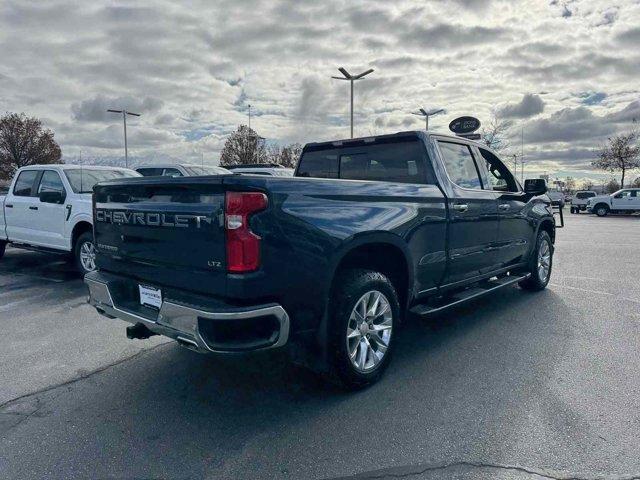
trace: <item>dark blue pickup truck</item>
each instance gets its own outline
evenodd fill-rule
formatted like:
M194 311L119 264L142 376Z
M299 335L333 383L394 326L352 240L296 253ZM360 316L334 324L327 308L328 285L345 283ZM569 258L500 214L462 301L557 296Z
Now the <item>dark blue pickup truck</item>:
M286 348L295 361L312 367L352 389L376 381L389 362L397 327L409 313L426 316L515 283L528 290L543 290L550 279L556 227L544 180L527 180L523 188L498 156L483 145L457 137L420 132L402 132L397 134L305 145L294 178L238 175L174 178L135 178L104 182L94 188L94 230L98 271L86 275L91 304L103 315L131 322L126 334L131 338L146 338L155 334L165 335L198 352L228 354Z

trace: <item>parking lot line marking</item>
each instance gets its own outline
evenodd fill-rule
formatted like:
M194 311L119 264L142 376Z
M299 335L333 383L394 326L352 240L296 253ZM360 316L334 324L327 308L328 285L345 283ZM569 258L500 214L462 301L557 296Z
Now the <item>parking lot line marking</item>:
M616 294L604 291L586 289L578 287L574 287L570 286L557 284L553 283L549 283L550 286L563 288L580 291L587 293L589 293L600 294L610 296L615 296Z

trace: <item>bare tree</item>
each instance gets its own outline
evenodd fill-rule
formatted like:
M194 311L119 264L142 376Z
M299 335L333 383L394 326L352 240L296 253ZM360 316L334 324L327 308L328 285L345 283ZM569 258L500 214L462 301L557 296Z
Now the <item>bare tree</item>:
M240 125L237 130L230 135L225 142L221 153L220 162L221 166L241 165L255 163L268 163L267 151L263 139L259 137L255 131L246 125Z
M631 186L634 188L640 188L640 177L638 177L632 182Z
M621 185L617 182L617 180L612 178L607 184L606 183L605 189L607 193L613 193L621 189Z
M506 138L507 131L511 127L512 123L509 121L502 118L496 108L492 109L491 117L488 124L481 129L481 141L487 145L490 148L499 152L509 148L509 144Z
M303 147L298 142L281 147L275 144L270 145L266 148L268 161L288 168L296 168Z
M638 131L635 129L630 132L621 134L608 138L608 142L599 149L597 159L592 162L592 166L612 173L621 172L620 188L624 188L625 177L627 170L631 170L640 168L640 148L637 143L639 136Z
M8 113L0 118L0 179L11 179L18 168L25 166L37 164L48 164L61 163L61 149L54 139L54 134L51 130L42 128L42 123L38 118L28 117L24 114Z
M588 191L593 189L594 187L594 183L590 180L585 180L582 185L582 189Z

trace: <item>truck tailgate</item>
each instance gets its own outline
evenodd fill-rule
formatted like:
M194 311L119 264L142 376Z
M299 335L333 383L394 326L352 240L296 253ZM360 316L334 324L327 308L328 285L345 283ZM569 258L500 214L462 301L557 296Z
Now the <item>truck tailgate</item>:
M224 190L221 177L201 177L180 179L140 179L99 184L94 191L94 226L98 268L105 271L132 276L144 283L180 288L208 294L223 295L225 288L225 233L220 221L224 206Z

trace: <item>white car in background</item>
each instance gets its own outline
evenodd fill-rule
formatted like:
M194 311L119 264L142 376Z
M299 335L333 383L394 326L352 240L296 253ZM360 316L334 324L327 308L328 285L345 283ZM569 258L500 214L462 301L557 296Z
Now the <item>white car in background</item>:
M592 191L577 191L571 200L571 207L570 212L576 214L587 209L587 203L589 199L597 196L596 192Z
M95 251L93 236L92 193L94 184L106 180L127 177L137 177L141 175L126 168L68 165L36 165L21 168L17 171L6 195L0 195L0 259L3 256L7 245L19 248L59 254L73 254L78 269L82 274L95 270Z
M602 195L589 198L587 204L587 212L594 213L602 218L610 213L629 213L640 212L640 188L628 188L619 190L609 195Z
M135 170L143 176L167 176L172 177L195 176L218 175L233 173L225 168L217 166L208 166L188 164L155 164L153 165L142 165L135 168Z
M226 167L234 173L257 175L272 176L293 177L294 173L294 169L290 168L286 168L280 165L268 163L269 164L249 164L228 166Z

